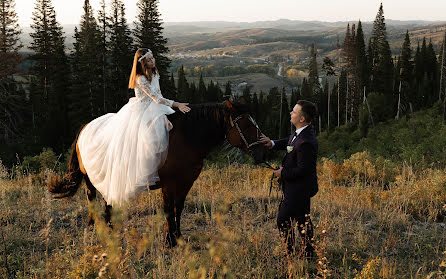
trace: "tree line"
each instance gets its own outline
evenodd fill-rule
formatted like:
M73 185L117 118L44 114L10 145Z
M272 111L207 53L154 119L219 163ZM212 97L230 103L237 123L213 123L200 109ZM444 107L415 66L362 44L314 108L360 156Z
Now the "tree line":
M158 0L141 0L137 2L138 14L132 30L125 18L126 9L122 0L111 0L109 6L102 0L97 16L93 10L89 0L84 0L82 16L79 25L75 29L73 50L68 54L65 44L66 37L58 20L51 0L39 0L35 1L30 34L32 40L29 46L33 53L24 58L18 51L23 47L19 39L21 32L16 12L14 0L0 0L0 86L0 150L3 162L12 163L16 161L16 154L34 154L40 152L43 147L50 147L59 153L64 153L69 147L75 135L82 125L103 114L118 111L127 101L132 92L128 90L128 79L132 64L133 55L138 47L147 47L153 51L161 77L161 85L164 94L171 95L174 89L171 85L168 72L170 61L167 57L167 40L162 36L163 29L158 8ZM25 60L30 66L28 72L20 72L19 67ZM27 84L29 91L24 89Z
M139 47L148 47L153 51L161 77L161 86L164 97L190 103L219 102L234 95L229 81L223 85L212 82L205 84L202 71L197 85L187 80L188 70L179 66L176 81L169 71L171 61L167 57L168 50L158 9L158 0L138 0L138 13L134 28L130 28L125 17L125 4L120 0L112 0L108 6L103 0L96 16L88 0L84 0L83 13L79 25L75 29L73 50L68 54L65 44L65 35L57 19L51 0L37 0L34 7L30 49L34 52L28 57L21 56L18 51L23 47L19 41L20 30L13 0L0 0L0 22L5 28L0 29L0 149L3 162L9 164L17 162L16 155L36 154L48 146L58 153L65 153L82 125L103 114L118 111L128 100L133 93L127 86L135 50ZM346 124L357 126L365 137L369 126L380 121L409 114L411 110L417 110L431 106L439 100L444 100L444 42L438 58L432 44L424 39L413 54L408 31L399 57L392 57L387 37L383 8L381 4L375 20L372 33L366 45L361 23L348 27L342 46L339 41L336 59L324 57L322 66L317 63L317 48L315 44L310 44L310 61L308 65L308 75L298 87L289 92L282 88L275 87L266 92L251 92L249 87L244 88L242 95L265 134L274 138L288 135L292 129L289 119L289 112L299 99L306 99L317 103L320 117L314 121L317 131L330 131L338 126ZM30 71L22 74L17 67L26 60L30 65ZM29 91L24 90L24 83L29 84ZM28 77L27 83L19 77Z
M357 125L362 130L364 137L369 126L377 122L393 118L397 119L404 115L410 117L413 111L431 107L436 102L442 102L446 107L445 89L444 85L446 80L444 54L446 34L438 56L431 41L427 42L424 37L422 43L418 42L415 52L413 51L409 33L407 29L400 54L393 58L388 41L382 3L375 18L371 35L366 46L361 20L357 25L348 25L342 47L338 40L338 51L334 59L324 56L322 70L325 75L325 82L323 86L319 82L318 70L315 47L311 46L311 60L309 64L309 77L303 81L301 89L303 97L309 99L318 104L320 119L316 120L320 129L330 131L331 128L345 124Z

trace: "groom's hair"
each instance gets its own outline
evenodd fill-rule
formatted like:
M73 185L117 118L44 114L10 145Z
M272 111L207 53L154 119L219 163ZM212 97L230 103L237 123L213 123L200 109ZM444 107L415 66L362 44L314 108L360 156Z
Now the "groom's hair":
M296 103L302 107L302 112L306 122L311 123L317 114L317 109L315 104L311 102L304 100L300 100Z

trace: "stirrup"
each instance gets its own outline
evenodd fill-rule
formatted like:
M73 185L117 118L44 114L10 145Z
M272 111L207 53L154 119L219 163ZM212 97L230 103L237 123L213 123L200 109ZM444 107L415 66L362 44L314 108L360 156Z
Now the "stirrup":
M153 185L149 185L149 190L156 190L162 188L162 186L159 182L159 181L157 182Z

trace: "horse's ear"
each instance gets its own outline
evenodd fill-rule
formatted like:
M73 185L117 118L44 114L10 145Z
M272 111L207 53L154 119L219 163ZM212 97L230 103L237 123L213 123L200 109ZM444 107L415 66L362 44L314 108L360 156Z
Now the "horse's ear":
M233 106L232 102L228 100L226 100L225 103L225 105L228 110L232 110Z

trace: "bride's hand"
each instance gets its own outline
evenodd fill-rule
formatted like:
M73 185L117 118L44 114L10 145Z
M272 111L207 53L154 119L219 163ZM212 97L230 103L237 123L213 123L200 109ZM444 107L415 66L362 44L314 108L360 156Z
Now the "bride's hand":
M185 113L190 111L191 110L190 107L186 106L189 104L187 103L179 103L175 102L174 105L176 107L182 112Z

